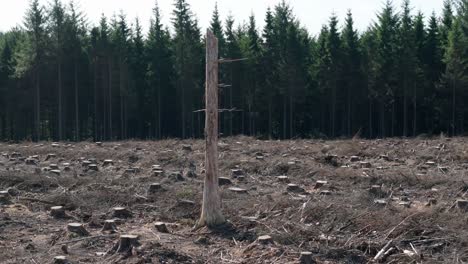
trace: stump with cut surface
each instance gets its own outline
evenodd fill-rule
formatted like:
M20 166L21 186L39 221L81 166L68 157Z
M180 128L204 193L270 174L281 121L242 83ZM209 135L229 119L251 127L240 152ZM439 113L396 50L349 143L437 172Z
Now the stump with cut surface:
M104 232L109 232L113 233L116 232L117 229L116 222L115 220L105 220L104 223L103 227L101 231Z
M81 236L88 236L89 234L89 233L85 228L83 224L79 223L71 223L67 225L67 228L68 232Z
M237 193L247 193L247 190L242 188L236 187L232 187L228 189L231 191Z
M105 161L104 159L103 166L115 165L114 164L113 160L107 159Z
M316 181L316 183L314 187L316 189L318 189L322 187L327 184L329 183L326 181L322 181L318 180L320 181Z
M232 181L228 178L223 177L219 177L218 180L220 186L227 185L233 184L232 183Z
M304 192L304 189L299 186L296 184L288 184L287 189L288 192L294 192L299 193Z
M239 169L232 169L231 172L232 177L235 178L240 177L238 176L243 176L244 174L243 170Z
M59 219L61 218L65 218L66 216L65 210L63 206L53 206L55 207L51 207L50 215L55 218Z
M123 253L128 252L132 250L132 248L138 247L140 244L138 240L138 236L136 235L121 235L117 244L117 247L116 252L119 253Z
M301 252L299 261L300 263L301 264L311 264L315 263L312 257L312 253L310 252Z
M66 257L67 256L55 256L53 260L53 263L56 264L68 264L70 263Z
M258 242L262 244L268 244L273 243L273 240L271 236L267 235L263 235L263 236L258 237Z
M159 232L164 233L169 233L169 231L165 223L161 222L157 222L153 225L155 225L155 227Z
M60 175L61 173L61 171L59 170L50 170L51 173L56 175Z
M468 200L461 200L461 199L456 201L457 208L461 211L466 212L468 212Z
M0 191L0 205L3 204L3 205L8 204L10 204L10 193L9 195L8 191Z
M277 179L279 182L285 183L289 183L289 179L288 176L278 176Z
M159 183L153 183L149 186L148 193L149 194L154 194L162 190L162 185Z
M113 217L120 218L128 218L132 217L132 213L127 208L123 207L116 207L114 208L113 209Z

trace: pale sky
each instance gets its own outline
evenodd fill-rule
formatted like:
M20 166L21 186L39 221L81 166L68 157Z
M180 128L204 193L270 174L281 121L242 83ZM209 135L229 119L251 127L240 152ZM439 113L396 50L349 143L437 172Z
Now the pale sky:
M376 13L381 10L384 0L288 0L293 9L294 13L303 25L314 35L318 33L322 25L327 22L332 12L336 13L342 23L348 8L352 10L356 26L360 30L365 30L372 20L376 20ZM215 3L217 1L223 21L230 12L235 18L237 23L246 21L251 13L255 14L259 28L263 27L266 10L282 0L187 0L196 16L203 30L208 26ZM155 0L74 0L86 15L91 25L95 24L100 18L102 13L109 17L123 10L129 20L134 21L135 17L139 17L145 30L148 26ZM15 25L22 24L25 11L29 4L29 0L0 0L0 31L6 31ZM439 15L442 8L443 0L412 0L413 14L420 10L428 17L434 10ZM158 0L162 12L164 25L169 25L172 14L174 0ZM403 0L393 0L394 4L399 10ZM52 0L40 0L41 4L48 5ZM62 2L68 4L69 0L62 0Z

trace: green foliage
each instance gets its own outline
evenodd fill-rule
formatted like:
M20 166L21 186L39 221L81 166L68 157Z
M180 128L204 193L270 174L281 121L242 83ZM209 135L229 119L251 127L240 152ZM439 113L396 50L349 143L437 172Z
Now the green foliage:
M445 0L440 18L433 13L427 20L421 12L413 11L409 0L405 0L398 10L387 0L372 24L362 32L356 30L351 10L346 16L341 27L339 18L333 13L317 35L311 35L294 15L294 10L284 0L267 10L263 29L259 29L253 15L243 24L230 15L223 20L216 3L209 27L219 39L220 57L245 60L233 63L220 64L220 83L219 108L233 110L220 113L220 135L243 134L267 138L322 137L352 136L359 131L365 137L414 136L420 133L435 133L463 134L468 125L466 121L468 93L468 6L468 0ZM90 27L85 16L73 2L66 6L59 0L54 0L44 8L35 0L31 0L22 26L0 34L0 139L34 139L107 140L132 138L203 137L204 122L204 100L204 43L198 22L186 0L174 0L171 32L162 22L157 0L146 36L138 18L131 26L123 12L109 19L102 15L98 25Z

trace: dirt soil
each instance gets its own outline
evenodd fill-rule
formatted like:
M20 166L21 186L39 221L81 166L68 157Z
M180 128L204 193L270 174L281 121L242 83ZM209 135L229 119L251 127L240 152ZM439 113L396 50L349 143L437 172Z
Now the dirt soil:
M70 263L299 263L300 252L311 252L315 263L468 263L468 206L464 201L468 196L468 138L456 138L323 141L319 140L263 141L245 137L221 138L219 145L219 160L220 176L225 178L221 187L223 214L229 222L220 228L192 230L200 214L203 184L204 140L131 141L121 142L42 143L0 144L0 190L7 191L0 193L0 263L54 263L54 257L64 255ZM138 242L118 250L119 235L138 235ZM68 223L82 223L89 234L78 234L67 231ZM51 206L64 206L66 216L51 217ZM101 231L105 220L116 219L116 230ZM127 217L114 215L113 207L124 207L131 213ZM169 232L160 232L155 227L155 222L164 222ZM160 189L149 191L151 183L160 183ZM258 239L266 234L272 239Z

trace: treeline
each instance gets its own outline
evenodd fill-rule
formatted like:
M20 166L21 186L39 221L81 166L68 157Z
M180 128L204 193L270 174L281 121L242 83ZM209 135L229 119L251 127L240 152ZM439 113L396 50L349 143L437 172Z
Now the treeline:
M219 39L220 57L245 60L220 66L220 108L225 110L220 114L220 133L225 136L241 134L270 138L319 137L350 137L357 133L370 138L445 133L451 135L463 135L467 127L468 93L468 0L444 1L442 17L424 15L413 10L408 0L399 9L388 0L366 31L360 33L355 29L351 12L344 19L344 26L340 27L339 19L333 14L317 36L311 35L299 22L290 6L283 2L266 12L264 29L259 29L253 16L245 23L236 22L234 17L221 18L215 6L210 28ZM152 139L171 137L203 137L204 117L203 109L204 83L204 43L202 31L186 0L175 0L171 28L162 24L160 11L156 2L148 33L144 35L139 20L129 22L124 13L108 18L103 16L97 26L89 27L84 14L72 3L66 6L59 0L54 0L45 7L32 0L24 18L24 25L0 34L0 140L81 140L85 139L110 140L133 138Z

